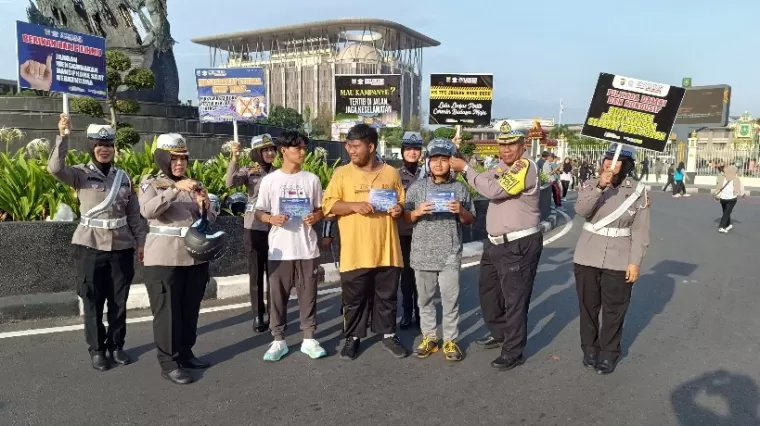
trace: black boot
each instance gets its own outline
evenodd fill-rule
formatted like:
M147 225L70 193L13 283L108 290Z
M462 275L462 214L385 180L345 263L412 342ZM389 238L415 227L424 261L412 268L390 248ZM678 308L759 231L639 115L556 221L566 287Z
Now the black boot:
M596 369L598 362L598 353L595 351L588 350L590 351L585 352L583 358L582 362L583 366L589 369Z
M102 372L108 370L110 367L110 362L106 356L105 352L97 352L91 355L92 367L97 370Z
M265 320L264 314L259 313L254 313L253 328L254 333L262 333L266 332L269 328L269 322Z

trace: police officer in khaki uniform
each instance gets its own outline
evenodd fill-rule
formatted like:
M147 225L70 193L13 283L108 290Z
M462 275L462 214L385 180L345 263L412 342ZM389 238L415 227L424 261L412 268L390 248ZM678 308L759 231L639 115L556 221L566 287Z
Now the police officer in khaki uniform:
M407 329L412 325L413 320L418 327L420 322L419 310L417 302L417 295L415 273L410 264L410 257L413 225L406 222L402 217L398 219L398 230L404 265L400 280L400 287L402 295L402 317L398 325L402 330ZM402 166L398 169L402 184L405 190L415 181L419 179L424 169L418 165L422 155L422 138L415 132L407 132L402 140L401 151L403 162Z
M587 180L579 192L575 207L576 214L586 219L574 255L575 275L580 311L580 327L581 347L584 353L583 365L602 374L613 373L620 353L623 322L630 302L632 287L639 276L641 263L650 242L650 203L645 185L628 176L635 168L635 149L624 145L612 171L611 167L616 148L615 143L606 153L598 177ZM601 326L599 320L600 309L602 313Z
M536 164L524 154L526 138L523 132L512 129L498 136L500 160L496 168L480 173L470 169L465 160L456 157L450 160L451 168L458 172L464 172L468 182L482 195L490 200L486 216L486 229L489 235L484 244L480 265L479 290L480 302L484 320L491 335L480 339L476 343L488 347L501 347L501 355L490 363L492 367L502 370L510 370L524 362L523 353L527 340L527 317L535 277L543 246L543 235L540 226L539 196L540 192L540 176Z
M276 150L270 134L264 134L253 137L250 152L251 159L254 163L252 167L244 168L239 168L239 157L242 146L238 143L233 144L231 157L226 174L226 184L228 188L246 185L248 195L244 219L244 232L243 237L244 247L248 255L250 296L253 315L253 328L255 332L260 333L267 331L270 324L264 318L266 307L264 300L264 278L267 273L268 233L271 225L259 221L254 218L254 208L258 196L260 184L263 176L275 170L273 163L276 156Z
M68 116L62 113L58 126L60 132L49 158L48 170L54 177L75 189L80 203L80 222L74 233L72 241L78 265L77 293L83 300L85 337L88 344L93 368L103 372L111 367L111 363L105 353L110 351L113 362L122 365L130 364L131 360L124 350L126 331L127 301L130 287L134 274L134 255L137 248L138 260L142 262L146 231L146 225L140 216L138 200L132 189L130 177L112 164L115 152L114 142L115 134L110 125L90 125L87 130L91 162L67 167L65 161L68 150L70 124ZM107 302L108 330L102 322L104 306Z
M157 176L148 176L141 182L139 195L140 213L148 220L149 230L145 243L144 274L152 312L154 337L162 377L177 384L187 384L194 381L185 369L206 369L210 364L195 357L191 350L196 342L199 311L209 278L209 263L197 261L191 257L185 247L183 238L190 228L201 216L201 210L206 210L208 221L213 222L218 214L211 206L207 192L200 183L185 176L188 163L188 152L185 139L180 134L163 134L158 137L154 160L160 171Z

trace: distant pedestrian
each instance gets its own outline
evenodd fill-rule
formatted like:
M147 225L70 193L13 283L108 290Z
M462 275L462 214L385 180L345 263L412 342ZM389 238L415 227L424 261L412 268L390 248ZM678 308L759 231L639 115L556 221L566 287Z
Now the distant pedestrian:
M683 162L680 162L677 168L675 169L673 177L674 184L673 189L673 197L677 198L680 197L688 197L691 195L686 193L685 183L686 177L685 170L685 166Z
M731 215L739 197L745 198L746 196L743 185L737 174L738 172L737 166L729 165L724 169L724 175L719 177L714 194L716 199L720 202L723 211L719 226L718 231L722 233L726 233L733 228L731 221Z
M668 187L672 185L673 187L673 192L675 192L675 183L674 181L675 167L674 163L671 163L667 169L667 181L665 185L663 187L663 192L666 192Z
M560 179L562 194L562 202L567 201L567 194L571 184L572 180L572 170L573 166L570 157L564 159L564 161L561 166Z

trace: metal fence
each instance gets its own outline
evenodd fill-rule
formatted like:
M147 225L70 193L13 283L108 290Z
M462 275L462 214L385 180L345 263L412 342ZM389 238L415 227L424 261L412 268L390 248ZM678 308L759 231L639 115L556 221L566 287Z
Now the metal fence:
M588 161L594 163L599 163L610 146L606 144L580 144L568 146L566 156L581 161ZM676 162L685 161L685 146L682 151L678 145L673 144L668 144L664 153L643 149L637 150L636 162L641 162L644 158L648 158L651 164L658 160L666 164Z
M705 146L697 146L697 160L696 173L700 176L717 176L723 166L734 165L739 169L739 175L746 177L760 177L760 165L758 161L760 157L760 144L734 146L729 143L722 147L716 147L709 149ZM642 149L637 150L637 162L641 163L645 157L650 160L650 164L654 164L658 160L667 165L673 163L677 165L681 161L686 162L687 147L685 143L669 143L663 153ZM582 144L568 147L566 156L581 161L599 162L607 149L609 145L599 144Z
M729 145L725 147L709 149L697 149L697 175L717 175L722 166L734 165L738 168L740 176L751 177L760 177L760 167L758 167L758 160L760 157L760 147L756 145L747 147L746 144L738 148Z

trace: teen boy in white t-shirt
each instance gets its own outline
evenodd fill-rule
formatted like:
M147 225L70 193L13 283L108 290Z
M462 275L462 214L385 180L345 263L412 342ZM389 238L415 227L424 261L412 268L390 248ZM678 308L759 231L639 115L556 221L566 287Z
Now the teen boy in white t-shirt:
M254 214L257 219L272 225L268 238L269 245L268 258L270 314L270 329L274 339L264 356L264 361L279 361L289 350L284 338L288 302L292 288L296 288L300 314L301 329L305 335L300 351L315 359L326 356L326 352L314 338L317 322L316 312L318 260L319 256L318 237L312 226L323 219L321 182L315 174L302 170L308 138L298 132L287 131L274 141L283 160L282 166L262 179Z

